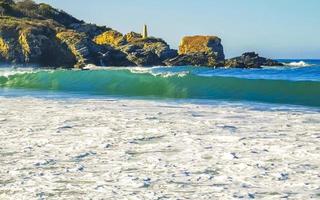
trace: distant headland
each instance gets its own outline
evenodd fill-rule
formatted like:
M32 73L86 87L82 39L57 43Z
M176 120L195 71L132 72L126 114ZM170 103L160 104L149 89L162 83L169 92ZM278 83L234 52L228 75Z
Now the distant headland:
M0 62L4 63L25 64L37 64L45 67L82 68L89 64L100 66L157 66L161 65L172 66L183 66L187 65L196 66L221 67L256 68L263 66L281 66L282 64L276 61L264 58L253 52L245 53L237 58L225 59L224 50L220 38L216 36L187 36L182 39L178 50L171 49L169 45L162 39L149 36L146 24L141 34L133 32L123 34L105 26L101 26L86 23L61 10L56 9L47 4L42 3L37 4L31 0L22 0L18 1L8 0L0 0Z

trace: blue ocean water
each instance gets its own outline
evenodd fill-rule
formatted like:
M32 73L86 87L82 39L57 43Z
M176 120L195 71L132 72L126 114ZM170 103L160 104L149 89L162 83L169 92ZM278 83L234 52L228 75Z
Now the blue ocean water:
M256 102L278 104L298 105L316 107L320 107L320 60L278 60L285 63L286 67L266 67L262 69L235 69L196 67L185 66L181 67L162 67L144 68L140 67L128 68L96 68L92 70L46 70L34 68L18 68L10 66L0 68L0 96L44 96L48 97L59 96L71 96L76 98L87 97L97 97L101 98L113 96L124 98L140 98L188 100L208 100L246 102Z

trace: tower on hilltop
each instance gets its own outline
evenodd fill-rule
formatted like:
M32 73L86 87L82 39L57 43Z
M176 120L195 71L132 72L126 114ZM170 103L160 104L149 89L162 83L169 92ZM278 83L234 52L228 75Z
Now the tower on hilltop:
M144 25L142 34L143 38L148 38L148 34L147 25Z

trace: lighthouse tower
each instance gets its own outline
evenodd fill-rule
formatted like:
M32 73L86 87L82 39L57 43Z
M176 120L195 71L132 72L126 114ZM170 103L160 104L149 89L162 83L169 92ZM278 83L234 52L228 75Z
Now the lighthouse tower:
M143 38L148 38L148 34L147 25L144 25L142 34Z

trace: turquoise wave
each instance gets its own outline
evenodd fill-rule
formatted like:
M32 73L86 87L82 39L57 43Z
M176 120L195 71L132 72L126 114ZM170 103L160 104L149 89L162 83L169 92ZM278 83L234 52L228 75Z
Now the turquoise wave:
M166 76L162 75L155 75L147 72L141 73L134 73L126 69L120 70L101 70L79 71L64 70L48 71L39 71L31 73L15 74L7 76L0 76L0 87L7 88L22 88L29 89L80 92L88 94L109 95L115 96L169 98L198 99L203 99L214 100L218 99L229 100L254 101L270 103L290 104L320 107L320 81L301 81L279 80L251 79L231 77L215 76L208 77L195 75L190 73Z

